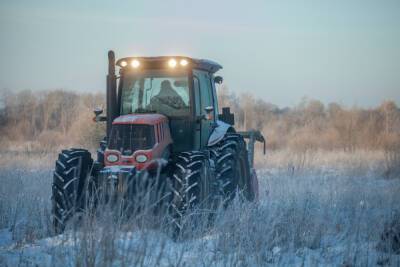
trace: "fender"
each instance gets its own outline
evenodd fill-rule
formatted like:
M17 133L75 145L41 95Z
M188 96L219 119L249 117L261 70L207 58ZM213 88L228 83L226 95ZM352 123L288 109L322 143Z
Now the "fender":
M219 120L217 120L216 123L217 126L215 127L210 136L208 140L208 144L207 144L209 147L214 145L221 141L227 132L235 132L234 128L231 125Z

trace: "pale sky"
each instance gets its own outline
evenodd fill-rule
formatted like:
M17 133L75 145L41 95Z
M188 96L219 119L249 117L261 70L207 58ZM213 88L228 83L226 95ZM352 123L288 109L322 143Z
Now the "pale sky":
M334 101L350 106L355 105L367 107L377 105L385 99L393 99L400 106L400 0L354 0L232 1L191 0L181 1L137 1L75 1L40 0L34 1L0 0L0 87L13 90L30 89L34 90L60 88L71 90L88 91L105 90L105 76L107 69L107 51L112 48L118 57L131 56L183 55L214 60L225 66L220 72L229 88L237 93L250 92L257 97L280 106L291 106L297 104L304 96L328 103Z

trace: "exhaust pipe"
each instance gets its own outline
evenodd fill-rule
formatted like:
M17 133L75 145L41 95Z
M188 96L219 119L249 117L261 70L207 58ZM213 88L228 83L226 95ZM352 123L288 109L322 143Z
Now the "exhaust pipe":
M115 63L115 55L114 53L111 49L108 53L108 72L107 79L106 98L107 114L106 112L107 120L107 139L110 135L113 120L116 118L117 114L117 99L116 86Z

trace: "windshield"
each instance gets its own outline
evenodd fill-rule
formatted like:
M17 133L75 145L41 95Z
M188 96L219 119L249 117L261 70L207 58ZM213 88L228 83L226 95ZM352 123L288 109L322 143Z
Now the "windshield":
M124 76L121 95L121 115L136 113L149 113L153 112L162 114L168 116L185 116L190 115L190 101L189 92L188 73L174 73L174 74L151 70L138 73L128 73Z

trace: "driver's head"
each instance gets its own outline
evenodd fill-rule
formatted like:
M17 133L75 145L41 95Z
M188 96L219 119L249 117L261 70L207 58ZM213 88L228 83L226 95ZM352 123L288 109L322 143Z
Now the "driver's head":
M172 88L171 84L169 80L164 80L163 82L162 80L161 86L161 90L167 90L172 89Z

